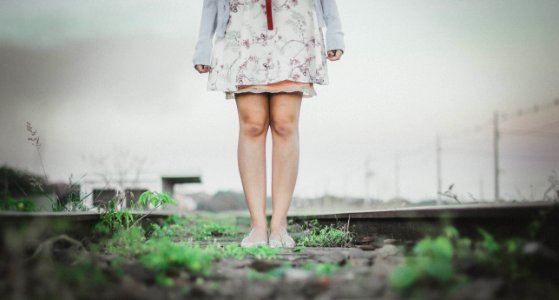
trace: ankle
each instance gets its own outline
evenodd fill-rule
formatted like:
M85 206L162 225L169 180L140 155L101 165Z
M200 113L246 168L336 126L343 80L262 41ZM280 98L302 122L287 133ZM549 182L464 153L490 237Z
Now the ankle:
M251 224L250 227L250 229L261 232L267 232L267 225L265 224Z
M270 227L270 231L275 233L278 232L287 231L287 224L282 224L278 225L273 225Z

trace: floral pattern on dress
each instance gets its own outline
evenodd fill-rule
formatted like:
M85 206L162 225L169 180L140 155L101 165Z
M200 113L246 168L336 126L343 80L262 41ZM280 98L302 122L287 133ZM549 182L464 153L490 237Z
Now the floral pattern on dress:
M274 83L285 80L321 84L325 85L329 83L323 33L319 26L314 8L313 0L272 0L274 30L267 29L266 7L265 0L229 0L230 16L227 22L224 38L217 38L215 42L208 79L208 90L215 91L233 92L238 90L238 85L265 84Z

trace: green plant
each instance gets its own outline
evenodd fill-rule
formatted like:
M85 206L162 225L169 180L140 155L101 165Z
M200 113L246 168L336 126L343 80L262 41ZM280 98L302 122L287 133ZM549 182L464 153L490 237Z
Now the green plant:
M208 240L215 237L228 236L234 236L239 232L239 227L226 224L222 224L215 222L210 223L202 223L197 226L193 227L191 231L192 237L196 240Z
M260 272L256 270L252 269L251 268L247 274L247 278L250 280L255 281L274 281L279 279L284 276L285 272L292 268L291 264L287 263L283 263L281 266L277 267L274 268L265 272Z
M345 247L351 242L352 238L347 228L343 229L338 228L332 225L326 226L320 226L317 220L313 219L307 224L311 228L308 233L302 236L293 237L298 245L308 247Z
M41 153L41 148L40 137L30 122L26 122L26 129L29 134L28 140L32 143L36 150L43 173L43 178L41 179L31 176L29 178L30 184L49 200L52 211L69 211L80 210L85 211L87 208L84 203L84 199L88 197L91 193L80 198L79 191L76 194L77 183L72 181L73 174L70 175L68 185L70 192L66 198L62 198L55 194L54 197L44 189L43 185L49 182L46 172L43 159ZM83 179L84 175L79 180Z
M186 241L182 239L174 240L177 236L177 230L183 230L188 219L174 217L164 220L163 225L151 224L145 231L141 226L131 225L127 227L119 223L118 218L111 215L106 215L116 220L116 230L111 237L102 242L101 246L96 245L95 247L105 249L105 251L122 257L137 258L142 265L156 273L154 280L158 284L164 286L173 285L173 280L168 276L179 269L187 270L191 275L206 276L210 274L213 261L226 257L242 258L248 256L260 259L272 259L281 249L266 246L246 248L240 247L239 243L211 243L203 247L196 241ZM112 266L118 271L119 261ZM204 221L203 225L208 225Z
M216 243L208 247L218 247L220 254L217 254L221 257L226 257L243 258L247 256L253 257L257 259L271 259L275 258L278 253L281 252L281 248L274 248L264 245L259 246L255 247L242 247L237 243L230 243L223 245L223 247L216 246Z
M104 243L104 247L107 252L123 256L127 256L132 257L143 254L149 250L146 245L146 239L144 230L141 227L137 226L127 230L121 229L116 232L108 239Z
M26 198L20 198L18 199L13 197L8 193L2 197L2 199L0 202L0 210L17 211L22 211L26 212L35 211L36 209L35 203Z
M306 270L310 271L315 275L319 277L330 277L335 275L342 267L335 263L328 262L320 263L312 261L310 261L303 264L302 268Z
M300 268L311 273L315 276L320 277L331 277L335 275L342 267L335 263L326 262L322 263L312 261L304 263ZM261 272L251 269L248 274L248 278L252 280L263 281L276 280L284 276L284 275L289 269L293 269L293 266L289 262L284 262L279 266L265 272Z
M98 266L97 267L89 257L81 257L72 265L65 265L59 266L58 275L64 282L81 290L86 290L92 287L96 288L105 286L108 282L108 280Z
M211 271L212 263L214 257L213 253L205 251L205 249L195 244L177 243L165 238L151 239L146 242L146 246L147 252L139 257L141 264L148 268L158 272L161 274L174 267L184 267L192 273L208 276Z
M389 276L389 282L392 288L403 291L409 291L425 285L435 285L450 290L454 287L469 280L469 271L474 270L476 276L484 275L491 276L497 276L506 280L517 280L526 279L533 275L530 271L530 260L522 250L527 241L519 238L510 238L499 242L486 230L478 227L477 230L481 238L474 241L468 238L461 238L455 227L446 224L442 233L435 237L428 236L418 241L405 257L404 262L395 268Z
M145 191L140 196L134 208L143 210L148 209L151 205L151 209L146 213L135 216L130 209L126 209L118 210L118 204L123 200L118 197L114 197L105 205L103 213L100 218L100 222L96 224L94 230L99 233L106 234L117 231L121 229L127 230L136 226L142 220L158 208L166 204L177 203L168 193L161 193L150 191Z
M443 229L443 233L435 238L428 236L420 240L414 245L410 254L405 257L404 263L394 269L391 273L389 279L390 284L393 288L400 289L405 289L411 287L415 284L423 282L443 283L448 283L452 280L459 280L454 277L455 273L452 261L458 247L461 255L467 255L469 249L465 248L470 244L468 239L460 239L458 235L458 231L453 227L448 226Z

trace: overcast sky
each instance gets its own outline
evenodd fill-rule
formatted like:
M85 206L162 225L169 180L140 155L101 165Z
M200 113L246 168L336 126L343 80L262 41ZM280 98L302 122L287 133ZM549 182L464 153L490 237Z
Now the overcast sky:
M303 100L300 124L301 154L296 196L318 196L327 192L338 195L363 196L365 192L365 162L368 157L373 174L369 181L371 196L387 199L399 194L412 200L436 197L435 137L438 132L450 137L442 142L442 178L444 187L454 182L456 192L466 199L493 196L493 163L491 123L494 111L510 112L550 102L559 97L559 0L382 0L337 0L345 35L346 51L341 60L329 63L330 86L316 85L318 97ZM93 177L96 168L90 157L103 155L114 160L123 151L146 158L145 171L150 174L200 174L204 184L190 188L212 192L222 189L242 190L237 165L238 118L234 101L226 100L221 92L206 92L207 74L198 74L192 67L191 61L199 27L203 1L165 0L107 0L85 1L55 0L1 0L0 8L0 162L37 172L41 170L34 147L27 141L26 122L30 120L41 136L45 166L50 178L65 181L69 175ZM504 198L539 198L548 185L548 176L559 171L559 107L511 119L502 124L503 130L538 130L528 136L504 135L501 142L501 193ZM268 194L271 190L271 140L268 136ZM396 152L401 154L396 177ZM471 130L479 123L480 131Z

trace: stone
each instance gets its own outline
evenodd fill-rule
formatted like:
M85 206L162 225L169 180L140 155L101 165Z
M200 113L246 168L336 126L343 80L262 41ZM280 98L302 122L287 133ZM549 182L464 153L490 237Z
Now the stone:
M326 253L320 256L317 256L316 259L319 262L323 262L341 264L345 263L347 257L341 252L335 251L337 252L334 252Z
M384 258L388 256L392 256L398 254L400 251L398 247L394 245L390 244L388 244L374 251L378 257Z
M266 272L281 266L282 264L281 262L277 261L264 260L260 260L256 259L251 262L248 266L253 269L260 272Z
M374 258L376 255L377 254L369 251L365 251L361 249L357 248L350 248L348 251L348 255L352 258Z
M284 279L288 282L300 282L305 281L311 278L313 274L309 271L300 269L289 269L284 272Z
M385 239L383 240L383 244L395 244L397 240L395 239L394 239L388 238L390 239Z

